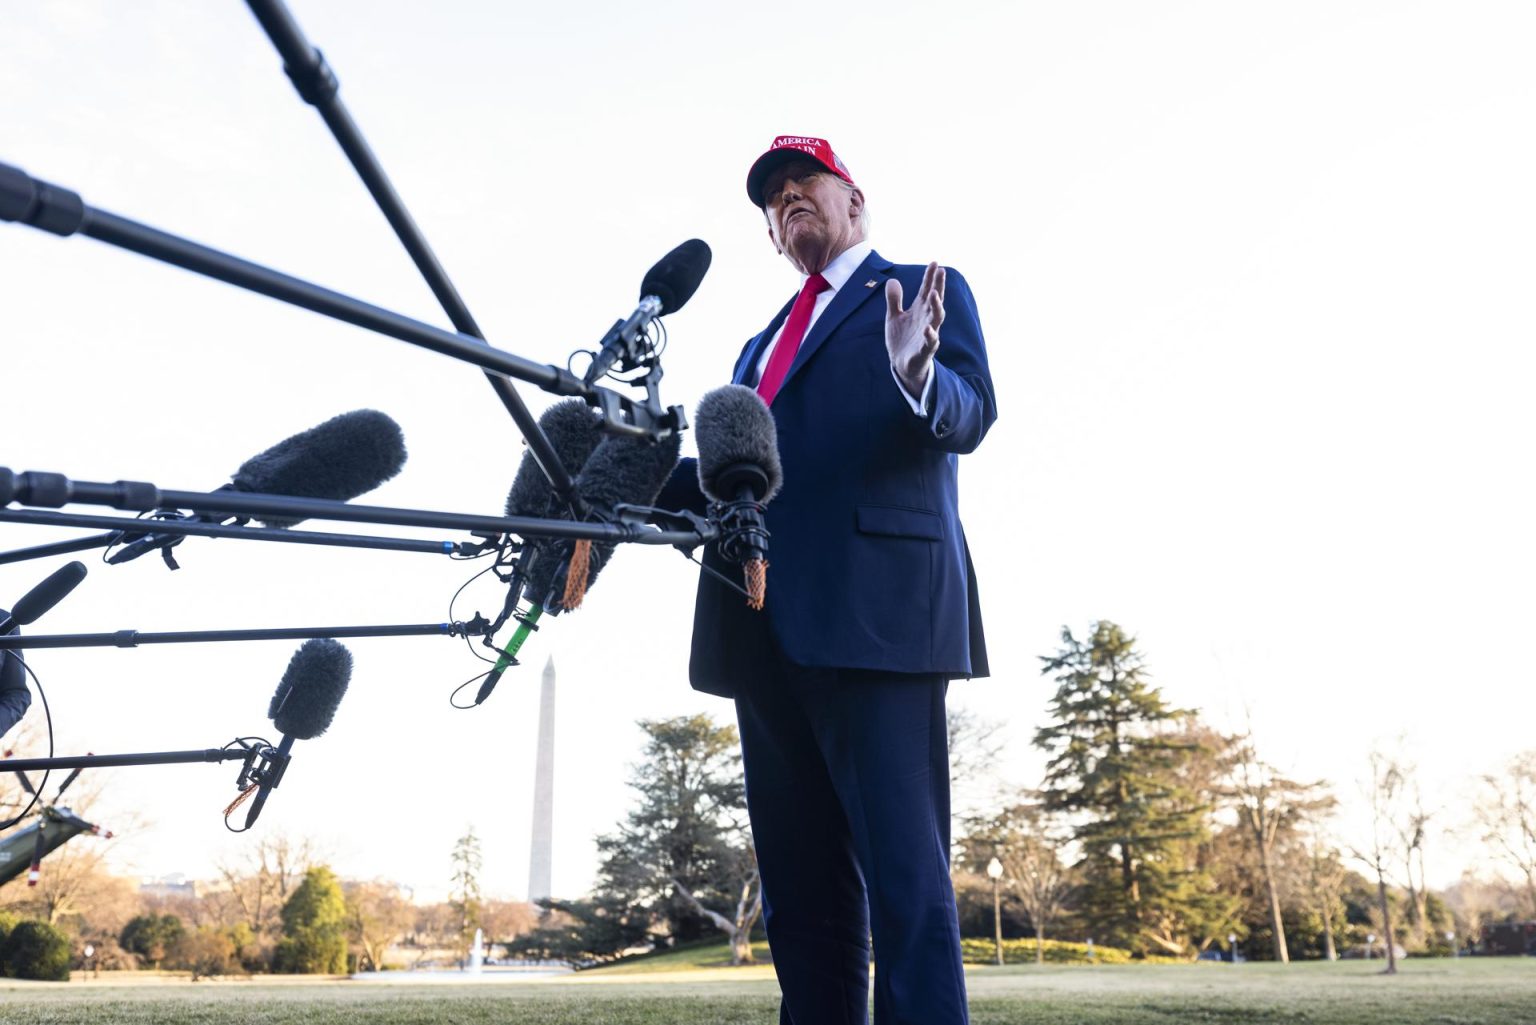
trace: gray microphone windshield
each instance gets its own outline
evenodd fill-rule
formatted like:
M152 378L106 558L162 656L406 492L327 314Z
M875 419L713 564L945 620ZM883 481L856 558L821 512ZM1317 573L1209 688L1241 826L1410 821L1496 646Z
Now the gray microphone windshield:
M755 501L766 503L778 493L782 483L782 468L778 451L776 424L768 407L753 389L739 385L728 385L711 390L699 402L695 418L699 481L704 494L713 501L736 501L743 486L749 488Z
M539 418L539 422L566 471L574 478L602 438L602 421L599 415L581 399L572 398L550 405ZM555 508L556 498L551 484L530 451L524 454L507 498L506 511L508 516L546 517L567 515L565 510Z
M391 418L379 411L364 409L344 413L284 441L244 463L232 477L234 490L346 502L374 489L399 474L407 456L401 429ZM258 518L269 527L290 527L302 521L302 517L292 518L269 514Z
M649 506L654 502L678 461L681 443L678 434L674 433L659 443L628 435L605 435L585 463L576 479L577 491L590 508L607 512L619 505ZM531 600L543 603L550 598L550 607L558 610L565 606L561 594L583 595L613 554L615 545L606 543L592 543L585 580L573 589L565 581L576 545L569 542L554 543L533 562L528 574L527 594Z
M301 646L293 656L271 700L268 714L278 731L286 737L307 740L322 735L329 726L348 686L353 664L352 655L344 645L333 639L311 639Z

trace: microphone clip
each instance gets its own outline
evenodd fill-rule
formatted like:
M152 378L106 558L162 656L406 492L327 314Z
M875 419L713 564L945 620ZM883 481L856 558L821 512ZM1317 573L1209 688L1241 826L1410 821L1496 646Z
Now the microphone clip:
M253 787L274 788L279 784L291 760L291 754L262 741L258 744L247 745L247 753L236 781L236 789L244 791Z
M768 549L769 534L764 521L765 505L748 497L732 501L711 503L709 515L721 525L718 545L721 556L728 562L742 564L753 559L761 560Z
M168 568L173 571L180 568L171 550L181 544L188 535L178 534L157 534L151 529L143 532L125 533L118 539L124 546L104 560L111 566L131 561L152 551L158 551ZM249 522L250 516L213 512L190 514L174 509L161 509L152 514L151 524L156 521L167 522L209 522L242 526ZM222 490L233 490L227 485Z

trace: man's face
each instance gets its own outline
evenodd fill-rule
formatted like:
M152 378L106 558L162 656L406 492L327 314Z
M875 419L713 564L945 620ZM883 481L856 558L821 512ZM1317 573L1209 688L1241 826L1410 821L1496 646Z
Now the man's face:
M763 196L769 235L776 248L805 274L817 274L839 254L862 239L859 217L863 207L863 194L857 189L851 190L817 162L808 158L796 158L775 169L765 180Z

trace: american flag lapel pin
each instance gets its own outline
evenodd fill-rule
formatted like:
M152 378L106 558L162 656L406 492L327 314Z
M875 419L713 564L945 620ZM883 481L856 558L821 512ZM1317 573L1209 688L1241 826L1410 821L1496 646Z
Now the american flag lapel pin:
M877 285L877 280L872 278L865 283L865 288L873 288Z

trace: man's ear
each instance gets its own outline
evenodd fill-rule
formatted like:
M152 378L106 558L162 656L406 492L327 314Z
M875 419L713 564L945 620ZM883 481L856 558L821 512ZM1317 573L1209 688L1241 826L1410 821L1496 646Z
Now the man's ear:
M862 213L865 203L865 198L862 191L856 187L849 191L849 202L851 219L857 221Z

